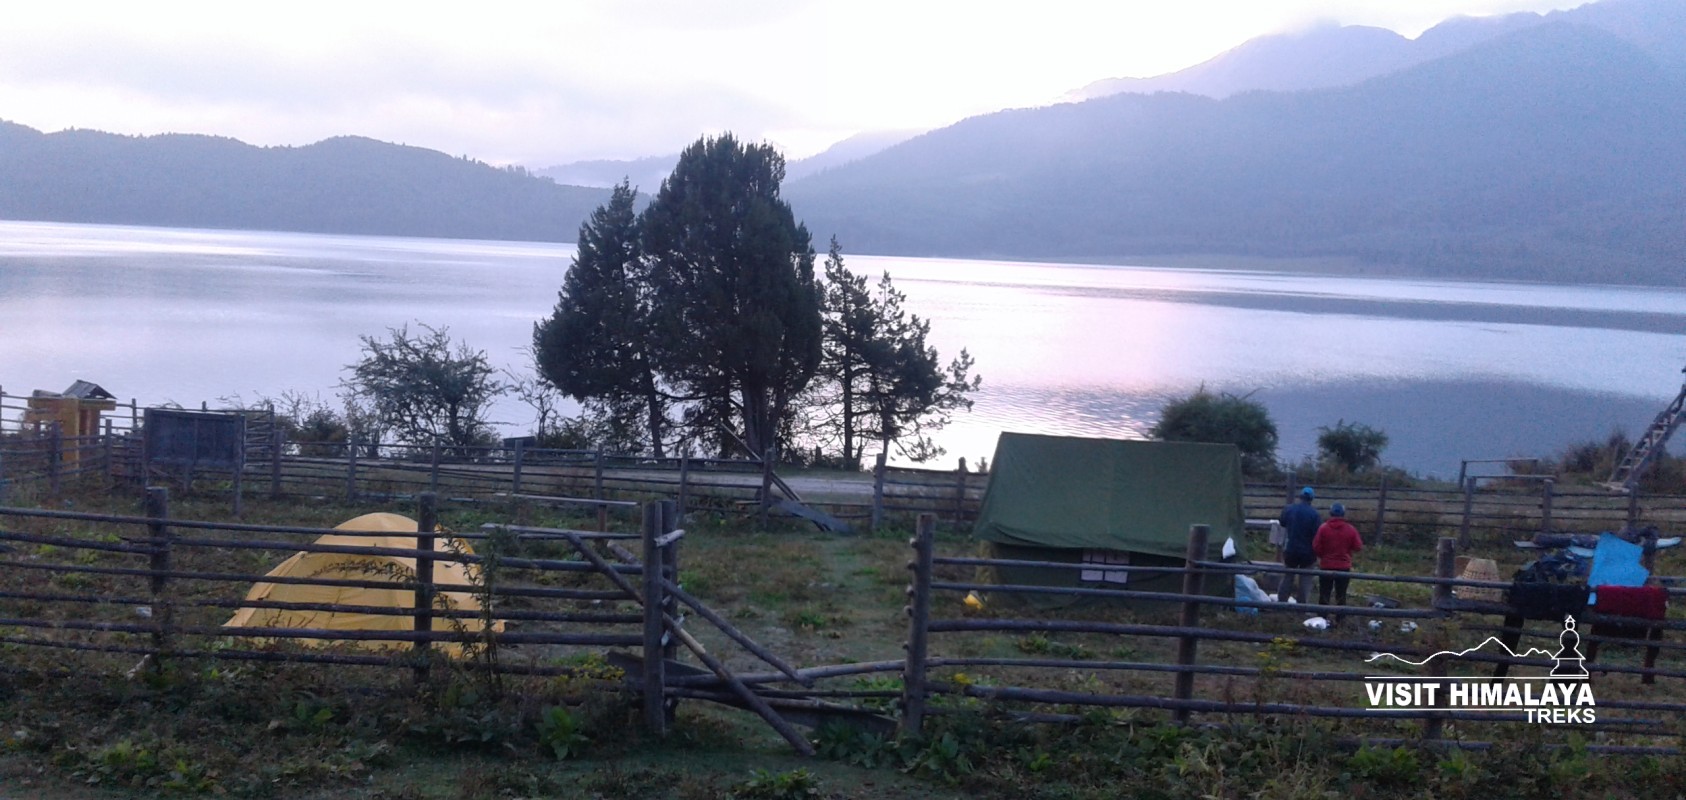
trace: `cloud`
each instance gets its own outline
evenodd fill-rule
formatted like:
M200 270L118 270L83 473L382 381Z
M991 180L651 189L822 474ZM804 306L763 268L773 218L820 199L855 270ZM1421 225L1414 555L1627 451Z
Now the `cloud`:
M1254 36L1336 11L1343 22L1383 23L1400 13L1392 0L1287 0L1271 3L1189 0L1183 4L1096 3L1091 0L1048 0L1034 5L948 0L583 0L546 4L488 0L471 8L438 0L301 0L272 4L155 0L146 3L60 0L15 5L0 28L0 117L41 128L86 127L136 134L178 131L228 135L258 144L303 144L333 135L356 134L537 168L576 159L671 153L704 132L731 130L748 139L771 138L809 151L859 130L930 127L1006 107L1041 104L1098 78L1178 70ZM1576 0L1423 0L1435 15L1557 5Z
M260 144L299 144L349 132L492 160L542 166L582 157L621 157L675 151L702 132L741 128L752 138L769 129L802 124L795 108L696 76L677 74L659 82L580 66L542 51L474 51L437 47L413 40L354 39L306 53L254 46L249 42L196 40L174 46L104 30L80 34L74 44L49 37L0 43L0 117L45 127L91 127L128 133L175 131L215 132Z

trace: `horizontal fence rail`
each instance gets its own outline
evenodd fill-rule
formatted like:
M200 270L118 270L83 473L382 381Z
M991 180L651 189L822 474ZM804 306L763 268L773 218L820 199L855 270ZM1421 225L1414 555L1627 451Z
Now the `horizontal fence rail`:
M1187 724L1202 717L1271 716L1319 718L1365 725L1358 739L1381 741L1407 723L1417 726L1412 740L1440 742L1453 730L1465 744L1505 737L1508 725L1529 724L1525 710L1466 709L1424 704L1405 707L1371 707L1363 687L1381 679L1493 681L1515 668L1545 673L1559 666L1557 648L1519 647L1522 638L1559 640L1564 622L1530 623L1506 603L1459 600L1455 591L1509 589L1512 583L1461 579L1453 574L1457 539L1439 539L1433 577L1288 568L1278 564L1208 561L1206 525L1192 525L1187 559L1180 566L1127 566L1130 581L1181 577L1184 591L1141 590L1097 580L1067 584L1008 584L960 577L994 569L1097 570L1096 564L933 555L935 519L922 517L912 544L907 660L902 665L904 730L917 731L930 713L949 713L939 705L968 699L1007 705L1030 721L1078 721L1084 708L1150 710ZM1570 721L1551 729L1587 734L1604 747L1678 752L1676 720L1686 703L1672 699L1686 686L1686 642L1662 641L1663 631L1686 630L1686 619L1642 619L1589 612L1577 614L1581 650L1592 649L1589 685L1596 687L1596 722ZM1430 590L1425 601L1388 607L1238 600L1206 591L1241 574L1348 578L1357 586L1419 586ZM1108 609L1149 606L1141 622L1048 612L1030 597L1062 603L1104 601ZM1003 635L1016 637L1019 654L932 655L939 642L946 653L986 650ZM1297 623L1313 613L1340 622L1326 631L1312 631ZM1081 676L1085 689L1060 687L1061 677ZM1113 657L1103 648L1121 641L1127 658ZM1661 695L1649 687L1660 680L1672 681ZM1509 649L1500 650L1481 639L1490 635ZM1420 669L1399 660L1426 661ZM1234 663L1238 654L1257 663ZM1213 620L1207 611L1229 612Z
M869 473L814 472L766 484L762 463L743 459L653 458L603 452L530 448L287 443L271 430L260 447L251 442L240 470L145 466L143 436L131 430L111 427L95 435L63 436L51 425L0 432L0 503L11 493L29 490L57 497L67 482L95 480L111 485L168 482L233 492L237 511L241 494L404 501L428 491L456 501L533 503L575 508L598 518L598 529L607 529L611 518L632 519L638 503L655 497L675 500L684 513L751 514L760 508L766 486L774 501L791 498L855 527L873 528L931 513L948 529L966 531L977 518L990 477L986 472L890 467L881 460ZM1319 507L1339 500L1368 543L1430 546L1438 536L1455 533L1462 548L1504 546L1548 532L1588 533L1655 526L1666 534L1686 528L1686 496L1616 494L1585 488L1562 488L1551 482L1469 477L1463 489L1409 488L1395 485L1319 487ZM1284 484L1246 484L1243 509L1247 519L1262 523L1276 518L1289 498Z
M538 531L498 527L467 533L478 552L454 546L455 534L437 533L436 499L425 492L417 500L418 531L406 534L171 519L166 489L148 489L146 515L132 516L0 507L0 561L17 579L0 588L0 643L95 654L147 656L153 665L175 659L289 661L407 668L424 674L442 659L468 669L519 674L575 675L571 655L603 647L640 648L644 642L638 597L609 577L643 574L643 564L595 565L582 553L628 535L546 528L541 543L559 555L523 556L518 542ZM237 565L276 565L309 554L337 558L330 565L277 575ZM346 541L398 536L417 543L412 547L319 543L316 538L329 534ZM368 597L407 597L406 602L332 602L325 598L360 589L382 590ZM312 599L254 589L263 586L329 590ZM362 620L358 626L323 625L338 614ZM449 564L468 580L450 580L437 564ZM591 603L589 608L558 604Z

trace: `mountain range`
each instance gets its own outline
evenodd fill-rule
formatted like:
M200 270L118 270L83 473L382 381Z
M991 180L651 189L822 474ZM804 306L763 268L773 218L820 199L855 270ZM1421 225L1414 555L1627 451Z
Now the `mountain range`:
M1383 28L1324 24L1295 32L1259 37L1187 69L1155 77L1102 79L1070 92L1061 99L1073 103L1123 93L1185 92L1218 98L1247 91L1296 91L1349 85L1457 53L1509 33L1551 22L1566 22L1599 28L1636 44L1668 71L1686 75L1686 4L1675 0L1608 0L1544 14L1524 12L1486 17L1453 17L1411 39Z
M836 233L846 250L914 255L1103 260L1205 255L1328 260L1416 274L1605 282L1686 283L1686 81L1643 46L1600 27L1555 20L1520 28L1457 53L1346 86L1294 92L1247 91L1220 99L1185 93L1121 93L1083 102L1001 112L972 118L786 187L789 199L816 233Z
M1680 0L1602 0L1569 11L1447 21L1412 40L1375 27L1320 28L1252 41L1201 65L1158 78L1099 81L1073 94L1086 100L980 115L938 130L864 135L789 165L784 192L819 242L835 233L847 252L1020 259L1224 263L1239 258L1285 259L1373 273L1679 285L1686 280L1686 3ZM651 194L675 157L565 165L535 173L357 137L341 137L302 147L254 147L230 139L191 135L133 137L79 130L46 133L0 121L0 218L382 234L569 241L612 183L627 177Z
M229 138L181 134L135 137L85 130L68 130L49 134L0 120L0 218L11 219L343 233L549 241L573 241L581 221L609 196L606 190L560 185L519 168L500 168L434 151L350 136L333 138L303 147L256 147Z

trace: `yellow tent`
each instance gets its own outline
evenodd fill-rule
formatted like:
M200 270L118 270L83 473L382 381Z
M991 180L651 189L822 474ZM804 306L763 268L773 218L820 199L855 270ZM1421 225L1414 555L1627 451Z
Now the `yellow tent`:
M266 574L270 577L408 581L415 573L415 559L409 557L300 551ZM228 627L279 627L364 631L413 630L413 615L311 611L242 607L224 625ZM414 609L414 591L407 588L371 588L255 582L245 600ZM398 514L373 512L336 525L336 530L392 533L382 536L328 534L318 538L315 544L416 550L417 521ZM478 569L456 561L435 561L432 580L439 585L473 585ZM477 613L482 607L477 597L465 591L444 591L437 594L436 608ZM483 619L476 617L449 619L434 617L433 630L478 633L484 630ZM472 554L472 550L460 539L441 535L435 546L439 551ZM410 648L409 642L358 640L348 643L368 649ZM455 643L435 643L437 650L455 659L463 656L463 646ZM292 640L306 645L323 646L331 642L317 639ZM494 631L503 631L503 620L493 622Z

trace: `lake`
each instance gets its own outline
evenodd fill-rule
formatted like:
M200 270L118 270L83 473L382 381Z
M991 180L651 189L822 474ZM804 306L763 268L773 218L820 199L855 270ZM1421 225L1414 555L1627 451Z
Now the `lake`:
M989 455L1000 430L1118 437L1141 436L1166 400L1201 387L1255 397L1269 408L1281 432L1281 456L1294 461L1314 450L1318 427L1359 421L1389 433L1386 461L1424 474L1456 474L1460 460L1554 454L1568 443L1642 429L1679 388L1686 357L1686 289L1339 277L1295 273L881 257L844 254L850 269L874 277L888 270L914 312L932 320L932 339L946 359L964 345L974 355L985 384L973 408L937 437L949 452L939 464ZM574 248L567 245L0 221L0 385L13 394L62 389L79 377L145 403L224 404L301 391L332 399L345 368L359 357L359 337L418 322L441 327L512 371L528 372L532 323L550 312ZM515 400L503 400L494 414L507 434L525 433L534 415Z

